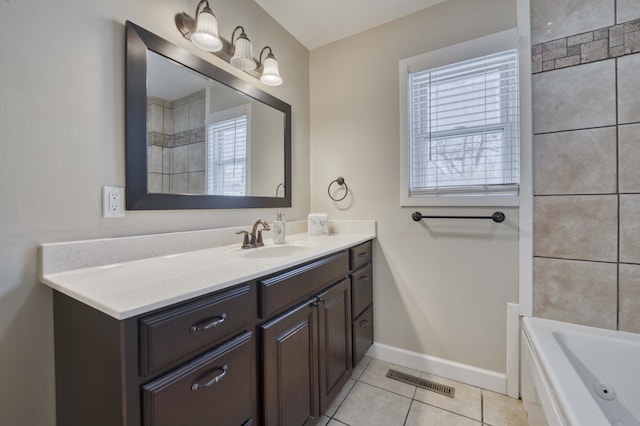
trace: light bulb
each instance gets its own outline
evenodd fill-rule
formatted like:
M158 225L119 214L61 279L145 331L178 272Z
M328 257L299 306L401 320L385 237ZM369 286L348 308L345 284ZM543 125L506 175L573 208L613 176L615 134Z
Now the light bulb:
M196 28L191 37L191 42L199 48L208 51L213 52L221 50L223 46L218 34L218 29L217 20L208 6L205 6L196 19Z
M252 50L252 46L250 41L244 32L243 32L236 41L234 46L235 48L234 56L230 60L231 65L241 70L246 71L254 70L256 67L256 63L253 58Z
M282 79L279 73L278 67L278 63L273 54L270 52L263 62L263 71L260 80L263 84L270 86L277 86L282 84Z

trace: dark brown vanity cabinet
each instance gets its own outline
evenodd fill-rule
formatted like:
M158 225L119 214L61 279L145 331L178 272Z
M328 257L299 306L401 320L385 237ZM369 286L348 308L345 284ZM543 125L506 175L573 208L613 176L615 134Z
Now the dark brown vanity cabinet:
M57 424L67 426L195 426L302 425L323 413L349 378L352 367L364 354L372 343L372 294L371 242L367 243L243 284L123 320L119 320L59 292L54 292Z
M255 424L257 409L255 318L255 286L245 284L190 301L122 320L118 320L61 293L54 291L54 319L56 376L57 424L67 426L155 426L210 425L231 426Z
M351 369L350 280L345 278L324 292L262 326L263 348L264 425L300 425L319 416L327 408L349 378Z
M164 367L181 364L163 375L142 386L142 418L144 426L210 425L231 426L253 423L256 390L254 376L255 366L252 310L247 308L251 303L251 285L242 285L199 300L143 317L139 320L140 338L140 369L142 375L157 371L162 371ZM186 364L179 361L190 359ZM203 353L203 349L214 347Z
M192 426L225 425L233 426L251 424L252 420L252 390L251 386L252 362L252 334L247 332L234 339L157 379L142 386L144 419L144 425L165 426L188 425Z
M222 341L246 329L253 320L250 309L245 308L251 304L251 289L249 285L245 285L217 293L212 296L203 298L192 303L188 303L150 315L144 316L139 320L140 338L140 364L141 374L145 376L187 358L191 355Z
M350 249L352 270L354 270L351 275L352 310L353 362L354 367L358 364L373 343L373 282L372 253L372 243L369 241Z
M319 326L320 330L319 337L319 360L320 412L324 413L349 378L352 369L351 318L351 293L350 289L351 281L347 278L320 295L319 300Z
M258 282L262 313L273 313L303 299L302 303L292 309L281 314L261 326L263 365L263 408L265 425L293 425L300 424L317 417L326 409L348 379L351 368L351 293L349 273L349 253L345 251Z
M302 425L309 419L317 416L319 408L318 389L318 312L315 298L304 303L295 309L261 326L263 365L263 420L265 425Z

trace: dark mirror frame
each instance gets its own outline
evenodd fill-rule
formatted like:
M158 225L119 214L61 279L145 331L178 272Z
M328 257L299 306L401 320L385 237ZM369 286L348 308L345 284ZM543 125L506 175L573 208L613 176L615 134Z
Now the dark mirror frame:
M126 106L125 122L126 134L126 210L197 209L268 208L291 207L291 106L245 81L236 77L193 54L128 21L126 25L126 80L125 84ZM176 62L274 108L284 113L284 197L235 196L148 193L147 154L147 50L152 51Z

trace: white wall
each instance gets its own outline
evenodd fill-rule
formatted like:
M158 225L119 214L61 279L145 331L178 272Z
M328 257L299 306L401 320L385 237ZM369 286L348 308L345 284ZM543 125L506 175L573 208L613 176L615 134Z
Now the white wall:
M413 210L438 214L492 214L494 208L399 208L399 106L398 61L402 59L516 26L516 0L450 0L431 8L311 52L311 211L329 213L330 218L374 218L378 223L374 273L375 303L374 330L376 342L502 373L506 372L506 303L518 301L518 208L501 208L508 220L499 226L490 221L423 221L420 225L409 218ZM335 204L327 196L327 185L338 176L344 176L354 197Z
M37 272L37 248L40 243L103 237L198 229L251 224L258 218L275 219L275 210L128 211L123 219L101 219L101 186L107 185L125 186L124 130L124 21L129 20L174 43L180 45L247 80L260 84L209 54L198 51L182 38L174 25L174 14L181 12L194 13L197 0L83 0L33 1L5 0L0 2L0 205L0 424L14 426L55 425L54 364L51 290L39 283ZM225 0L212 3L220 23L221 34L228 39L234 26L242 24L257 50L268 43L274 49L285 82L281 87L263 89L291 104L293 112L293 208L284 210L288 220L304 219L309 210L309 96L308 75L309 53L251 0Z

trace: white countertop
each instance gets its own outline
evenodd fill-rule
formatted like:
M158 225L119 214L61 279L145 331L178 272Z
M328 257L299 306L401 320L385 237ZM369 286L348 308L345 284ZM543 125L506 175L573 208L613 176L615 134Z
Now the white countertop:
M41 251L41 281L48 286L107 314L117 319L124 319L273 273L329 254L375 238L375 221L363 221L356 226L336 226L340 232L325 236L309 236L305 233L287 235L286 245L300 245L306 248L284 256L263 258L247 258L247 252L263 250L261 248L241 250L239 243L114 263L102 264L95 266L67 268L49 266L48 258L53 251L76 249L89 246L84 242L43 245ZM118 238L106 240L113 246ZM265 246L273 245L272 240L266 239ZM130 244L133 237L122 238ZM91 254L84 253L85 257Z

